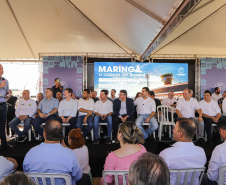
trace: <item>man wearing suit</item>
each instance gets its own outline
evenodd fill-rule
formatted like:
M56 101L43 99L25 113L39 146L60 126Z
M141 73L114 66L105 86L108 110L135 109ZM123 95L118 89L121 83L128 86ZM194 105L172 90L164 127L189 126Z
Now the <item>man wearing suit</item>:
M134 122L135 121L134 116L135 109L133 101L131 98L127 98L127 91L125 90L121 90L119 94L119 98L114 100L113 105L113 110L114 114L113 121L113 136L115 140L117 138L118 128L119 124L126 121L130 121Z

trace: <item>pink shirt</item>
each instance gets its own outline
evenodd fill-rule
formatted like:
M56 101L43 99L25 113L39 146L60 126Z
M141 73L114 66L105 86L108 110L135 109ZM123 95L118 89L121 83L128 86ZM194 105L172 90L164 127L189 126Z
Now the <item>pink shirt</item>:
M130 166L131 165L133 161L137 160L138 157L142 154L146 152L146 148L142 145L139 144L140 147L141 145L141 150L131 155L123 157L123 158L116 156L114 152L112 152L107 156L104 167L104 170L129 170ZM115 178L111 175L107 175L106 178L106 182L108 183L112 183L114 179ZM119 178L119 184L122 184L122 178Z

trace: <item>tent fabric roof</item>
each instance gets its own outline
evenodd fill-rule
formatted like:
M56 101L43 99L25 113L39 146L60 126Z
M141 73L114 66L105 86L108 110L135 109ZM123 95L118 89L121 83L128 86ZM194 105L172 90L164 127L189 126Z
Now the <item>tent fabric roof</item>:
M22 0L0 0L0 23L1 27L0 34L1 45L0 46L0 59L39 59L40 53L71 53L75 52L100 53L134 53L140 57L163 26L183 0L132 0L94 0L96 1L88 0L77 1L75 0Z
M200 57L226 57L226 39L225 35L226 31L226 25L225 21L226 13L226 0L202 0L189 14L166 38L152 53L151 57L156 58L167 56L181 57L185 56L189 57L193 56Z

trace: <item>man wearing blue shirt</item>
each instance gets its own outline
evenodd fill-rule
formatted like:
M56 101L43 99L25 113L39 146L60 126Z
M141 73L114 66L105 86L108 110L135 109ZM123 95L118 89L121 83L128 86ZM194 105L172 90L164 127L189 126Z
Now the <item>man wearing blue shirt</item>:
M7 101L6 97L9 93L9 85L8 80L2 77L4 70L3 72L3 67L0 63L0 137L3 150L4 149L8 149L13 148L13 147L7 144L7 142L5 134L5 127L7 115L7 110L6 101Z
M58 120L62 123L70 123L70 130L74 128L75 128L76 124L76 117L78 108L77 104L78 100L76 99L74 100L71 98L73 91L71 88L67 88L64 93L65 99L60 102L58 110L59 115L59 119Z
M60 144L60 140L62 132L62 127L60 123L56 120L50 120L45 123L43 134L46 141L37 146L32 148L26 155L24 159L23 165L23 169L25 173L57 173L66 174L71 175L72 185L75 185L78 180L83 176L83 171L73 151L65 147ZM58 185L63 185L65 184L62 179L56 179L55 182Z
M39 114L39 118L38 116L35 120L32 121L33 128L34 126L35 131L37 131L39 135L43 138L43 130L40 126L41 124L46 122L48 120L53 119L57 119L56 112L58 111L59 101L55 98L53 98L53 92L51 88L47 88L45 92L45 97L40 103L38 107L37 113Z

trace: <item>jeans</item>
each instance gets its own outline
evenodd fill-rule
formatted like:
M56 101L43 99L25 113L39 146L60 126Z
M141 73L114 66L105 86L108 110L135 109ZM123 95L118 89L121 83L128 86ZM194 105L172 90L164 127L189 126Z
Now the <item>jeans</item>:
M6 145L7 143L6 137L5 134L5 127L7 115L7 108L6 103L2 104L0 106L0 137L2 145Z
M19 118L15 117L9 124L9 125L14 132L20 137L21 137L27 134L28 130L30 129L31 123L34 119L30 117L24 120L24 129L22 133L18 128L17 125L21 123L21 120Z
M70 123L70 130L74 129L75 127L76 129L76 117L72 117L72 119L71 117L68 123ZM57 120L61 123L63 123L61 117L58 117ZM68 118L68 116L64 116L64 118Z
M83 125L83 121L86 115L81 115L83 116L78 116L76 124L76 127L81 129L83 131L83 135L84 137L88 135L91 131L93 127L93 116L89 116L87 119L87 124L89 125L85 128L81 125Z
M143 133L144 135L144 139L148 138L148 135L153 133L154 131L158 129L158 124L157 120L153 117L151 118L149 122L151 126L152 127L150 127L146 130L144 130L143 126L142 128L143 121L144 121L151 115L149 114L142 114L138 115L138 116L135 122L135 123L138 127Z
M46 118L37 117L37 118L33 120L31 124L32 124L34 129L35 129L36 133L37 131L38 133L42 138L43 136L43 129L40 125L43 123L47 123L45 122L52 119L56 119L55 120L57 119L56 115L51 115Z
M112 116L108 115L103 121L99 115L96 115L94 119L94 133L95 139L99 138L98 129L99 131L99 125L100 121L102 123L107 122L107 137L109 138L111 137L112 127Z

